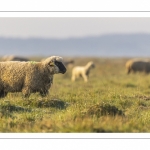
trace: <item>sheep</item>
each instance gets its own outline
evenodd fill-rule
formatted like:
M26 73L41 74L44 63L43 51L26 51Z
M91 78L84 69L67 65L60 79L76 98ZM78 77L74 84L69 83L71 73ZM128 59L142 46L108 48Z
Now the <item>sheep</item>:
M150 71L150 61L146 60L142 60L134 59L132 60L128 60L125 65L127 70L127 74L129 74L131 72L135 73L136 72L142 72L149 73Z
M95 67L94 63L91 61L86 64L88 65L82 66L77 66L72 69L72 75L71 80L74 81L77 79L75 78L81 77L85 80L83 81L86 82L88 81L88 77L91 69Z
M69 61L65 61L64 64L66 67L71 68L73 66L74 62L74 60L67 60Z
M2 61L29 61L29 59L23 57L11 55L6 55L2 57Z
M26 62L14 61L0 62L0 96L1 98L6 96L8 92L23 92L21 93L25 96L23 97L29 97L31 93L39 92L41 96L46 96L48 93L52 83L53 83L53 78L54 74L62 73L63 75L66 71L66 68L63 63L63 58L58 56L52 56L50 57L49 57L42 62L36 62L30 61Z

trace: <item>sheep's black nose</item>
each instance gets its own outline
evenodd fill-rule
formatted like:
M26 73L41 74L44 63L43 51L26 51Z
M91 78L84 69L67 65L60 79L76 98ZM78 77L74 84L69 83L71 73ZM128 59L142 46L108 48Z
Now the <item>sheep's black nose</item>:
M55 63L59 69L59 72L64 74L67 70L63 63L61 62L56 61Z
M60 72L64 74L67 70L65 67L64 69Z

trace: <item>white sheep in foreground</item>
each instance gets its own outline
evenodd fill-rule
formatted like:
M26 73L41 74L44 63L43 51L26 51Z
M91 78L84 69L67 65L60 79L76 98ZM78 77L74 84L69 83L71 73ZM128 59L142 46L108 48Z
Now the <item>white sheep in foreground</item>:
M66 71L66 69L63 63L63 61L62 57L56 56L51 56L53 57L49 57L42 62L34 62L30 61L26 62L14 61L0 62L0 97L4 97L6 96L8 92L22 92L25 97L29 97L31 93L39 92L41 96L45 96L47 95L53 81L53 78L54 74L63 73L63 75Z
M72 69L72 76L71 80L74 81L77 79L75 78L83 77L84 81L87 82L88 80L89 74L91 69L95 67L94 63L91 61L86 64L88 65L82 66L77 66Z

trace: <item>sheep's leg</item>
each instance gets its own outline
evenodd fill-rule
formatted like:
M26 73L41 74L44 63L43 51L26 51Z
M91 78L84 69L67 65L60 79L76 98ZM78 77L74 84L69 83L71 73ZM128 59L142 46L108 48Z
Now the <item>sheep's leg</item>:
M75 81L75 76L73 74L71 80L74 81Z
M29 98L30 94L28 93L23 93L24 98Z
M132 70L131 67L128 67L127 70L127 74L130 74L131 70Z
M89 81L88 80L88 77L84 74L82 76L85 82Z
M7 96L7 92L1 91L0 92L0 98L5 98L3 97Z
M40 91L40 95L43 97L46 97L44 96L48 95L49 91L48 93L48 90L43 90L45 91Z
M128 75L131 71L132 70L128 69L127 73Z
M25 98L28 98L30 96L30 92L29 88L25 87L27 88L23 88L22 91L23 94Z

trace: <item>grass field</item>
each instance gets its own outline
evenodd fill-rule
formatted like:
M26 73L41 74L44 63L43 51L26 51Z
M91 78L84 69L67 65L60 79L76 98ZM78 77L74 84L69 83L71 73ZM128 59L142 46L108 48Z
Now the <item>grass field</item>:
M27 100L23 99L21 93L10 93L4 98L0 98L0 132L15 133L25 133L23 132L32 133L30 132L45 133L53 132L56 133L93 133L97 132L120 133L124 132L129 133L146 133L150 132L150 76L143 73L141 73L126 75L125 62L129 59L125 58L76 58L75 65L84 65L91 60L96 64L96 67L91 71L89 81L90 82L84 83L82 78L77 80L76 82L71 82L71 68L68 68L67 73L63 75L59 74L54 76L54 80L49 96L42 98L38 93L32 94ZM56 104L50 100L61 100Z

